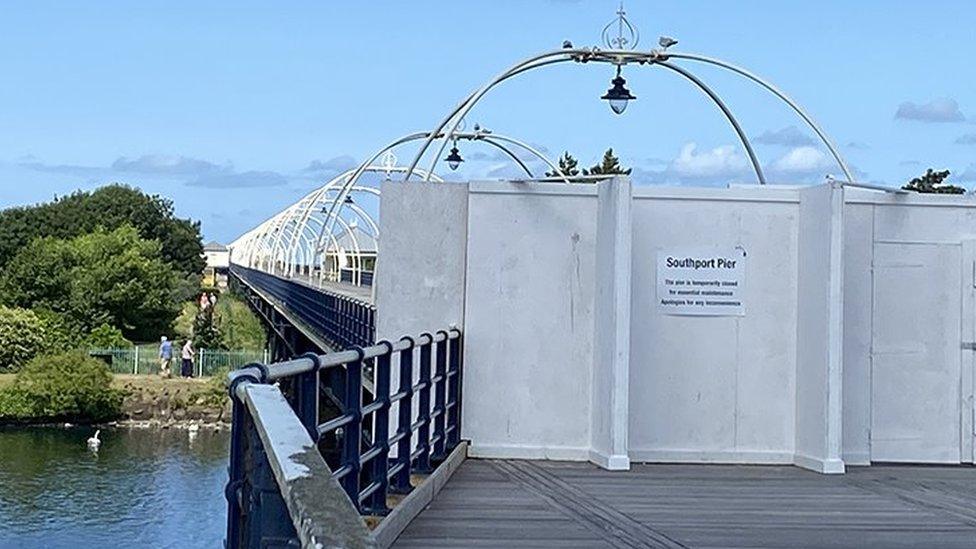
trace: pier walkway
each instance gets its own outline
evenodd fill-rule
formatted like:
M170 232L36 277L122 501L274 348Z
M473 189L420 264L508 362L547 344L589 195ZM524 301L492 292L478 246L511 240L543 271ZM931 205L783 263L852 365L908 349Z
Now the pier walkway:
M976 469L971 467L895 466L852 467L846 475L828 476L788 466L681 465L635 464L629 472L608 472L586 463L467 459L431 504L408 526L393 546L399 548L470 547L539 548L683 547L696 548L770 548L775 547L860 548L877 547L976 548Z

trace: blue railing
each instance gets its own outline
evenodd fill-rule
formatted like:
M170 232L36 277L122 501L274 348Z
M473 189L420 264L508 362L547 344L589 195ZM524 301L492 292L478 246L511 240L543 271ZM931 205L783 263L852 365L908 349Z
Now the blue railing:
M227 547L260 547L299 540L282 493L284 488L269 463L264 441L274 441L276 434L268 428L269 422L253 416L246 403L246 384L276 384L324 460L332 477L341 487L350 505L362 514L386 515L388 494L412 491L411 475L430 472L459 444L461 424L462 333L456 328L425 334L324 355L309 354L290 361L269 365L255 364L232 373L228 381L233 402L233 422L229 470Z
M300 282L288 280L271 274L233 264L231 270L232 274L266 294L281 304L338 349L371 345L375 339L375 307L370 303L357 299L314 288Z

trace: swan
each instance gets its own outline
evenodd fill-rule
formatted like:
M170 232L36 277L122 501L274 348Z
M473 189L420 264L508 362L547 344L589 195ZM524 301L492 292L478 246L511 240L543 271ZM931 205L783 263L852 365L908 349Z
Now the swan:
M87 444L89 448L94 449L98 449L101 442L99 438L100 430L96 430L95 435L87 439Z

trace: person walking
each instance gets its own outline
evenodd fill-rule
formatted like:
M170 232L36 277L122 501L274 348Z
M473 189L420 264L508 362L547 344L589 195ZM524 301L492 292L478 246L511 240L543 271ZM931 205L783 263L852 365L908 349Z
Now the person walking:
M193 373L193 364L195 351L190 340L185 340L181 353L182 364L181 365L181 373L182 377L192 377Z
M166 336L162 336L159 350L160 370L159 372L161 376L167 378L171 376L170 367L172 359L172 342L170 342Z

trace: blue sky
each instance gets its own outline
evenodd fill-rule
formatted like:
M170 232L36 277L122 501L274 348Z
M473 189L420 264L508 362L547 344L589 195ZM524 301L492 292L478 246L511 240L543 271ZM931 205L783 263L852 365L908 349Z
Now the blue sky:
M202 221L205 236L226 242L394 137L429 128L465 94L517 60L572 40L575 45L598 45L601 27L613 18L616 2L601 0L346 2L0 2L0 207L33 203L118 180L174 199L179 213ZM661 33L679 38L678 50L713 55L752 69L790 94L823 125L862 180L898 186L927 167L952 169L956 184L976 187L976 74L972 73L974 3L970 1L891 1L747 2L630 0L626 9L649 49ZM600 99L613 75L608 65L565 65L524 75L490 94L467 120L535 144L554 157L567 149L589 166L611 145L642 184L720 185L753 181L735 136L722 116L693 86L660 69L629 67L624 72L637 99L623 116L614 116ZM760 159L776 182L810 182L838 172L791 112L756 87L716 69L686 63L724 97L755 142ZM512 177L518 173L489 149L465 145L464 177Z

